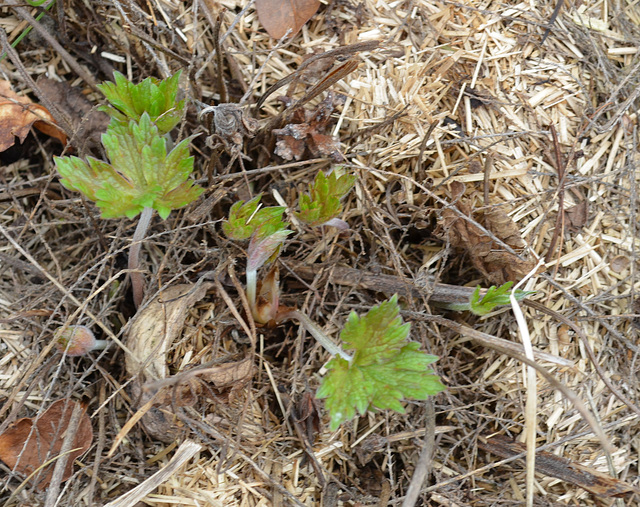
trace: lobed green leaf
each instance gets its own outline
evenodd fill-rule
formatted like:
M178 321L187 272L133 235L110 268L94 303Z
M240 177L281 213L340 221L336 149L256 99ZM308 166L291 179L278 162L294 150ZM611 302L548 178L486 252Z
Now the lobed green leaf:
M164 220L171 211L191 203L204 191L188 179L193 170L193 157L189 156L189 139L182 141L168 155L166 151L166 140L160 134L147 113L142 113L139 122L112 123L101 138L110 163L103 162L90 157L86 163L77 157L54 157L57 170L62 176L61 182L66 188L79 191L95 202L100 209L103 218L134 217L146 207L155 208Z
M402 323L396 296L373 308L363 318L352 312L340 336L347 349L354 349L353 358L350 362L340 357L334 357L327 365L328 372L317 393L317 398L327 398L325 403L331 418L330 426L333 431L343 422L350 420L357 413L361 415L372 409L390 409L403 413L404 409L401 401L406 398L424 399L441 391L445 388L437 376L427 366L437 360L436 356L427 354L419 350L419 343L408 341L410 325Z
M310 185L309 194L304 194L300 196L299 203L300 212L296 212L296 217L303 222L311 226L318 226L326 224L339 215L342 211L342 206L340 201L350 190L355 182L355 176L344 174L338 177L335 170L328 177L320 170L316 176L314 183Z
M113 118L119 122L126 123L130 120L139 121L143 113L147 113L158 128L161 135L170 132L180 121L184 107L184 100L176 102L181 71L178 72L168 79L162 80L150 77L137 84L132 83L122 74L116 71L114 75L115 82L106 82L98 86L110 104L99 108L106 112Z

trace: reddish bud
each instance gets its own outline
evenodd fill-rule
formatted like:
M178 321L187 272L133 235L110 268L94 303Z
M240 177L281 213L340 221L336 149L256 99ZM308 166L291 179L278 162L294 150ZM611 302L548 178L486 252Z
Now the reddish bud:
M93 332L88 327L80 325L73 325L67 327L63 332L59 333L55 339L55 346L61 353L65 353L69 356L79 356L84 355L94 350L104 349L107 344L107 340L96 340Z

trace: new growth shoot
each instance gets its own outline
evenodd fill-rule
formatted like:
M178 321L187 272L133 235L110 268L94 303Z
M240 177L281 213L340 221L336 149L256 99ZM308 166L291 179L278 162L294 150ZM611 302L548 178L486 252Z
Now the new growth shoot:
M396 296L371 309L363 318L352 312L340 336L342 344L354 353L349 354L336 344L305 314L295 309L279 308L279 287L276 267L272 268L262 281L258 282L258 269L277 257L286 238L291 234L282 218L285 208L281 207L260 208L260 194L246 203L242 201L235 203L230 210L228 221L223 224L223 230L230 239L250 241L247 251L246 293L254 320L258 323L276 325L291 319L298 321L333 357L327 366L329 372L323 380L317 396L325 399L331 418L330 429L335 430L342 423L369 410L392 409L404 413L401 401L406 398L423 399L444 389L443 385L428 365L438 359L419 350L419 344L408 340L410 325L402 323ZM311 226L332 225L344 230L349 227L338 216L342 211L341 199L348 193L355 181L355 177L348 175L337 176L335 170L328 177L319 172L310 188L309 194L301 196L296 218Z
M185 139L171 150L167 150L168 133L180 120L184 101L176 102L178 87L179 73L164 81L148 78L136 86L126 80L122 74L115 73L116 82L99 85L110 103L101 108L113 117L102 140L109 163L90 157L85 160L77 157L54 157L56 168L62 177L61 182L67 189L79 191L97 204L103 218L133 218L141 214L129 253L129 265L136 308L143 301L143 276L138 272L140 247L155 209L163 220L174 210L193 202L204 190L188 178L193 170L194 159L189 154L189 139Z
M439 303L438 306L451 310L458 311L470 311L476 315L483 316L493 311L496 307L510 304L510 290L513 285L513 281L509 281L499 287L491 286L481 298L481 287L477 286L470 298L468 303ZM534 291L515 290L514 296L517 301L521 301L530 295L534 294Z

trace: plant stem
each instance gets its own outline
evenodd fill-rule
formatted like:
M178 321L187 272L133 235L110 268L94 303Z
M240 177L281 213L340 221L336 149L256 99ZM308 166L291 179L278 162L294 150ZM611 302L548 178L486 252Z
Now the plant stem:
M246 280L247 282L246 293L251 311L254 312L256 305L257 279L257 270L246 270Z
M292 319L296 319L318 342L323 348L333 356L339 356L350 362L353 360L353 357L346 353L337 345L306 315L297 310L293 310L279 316L278 320L283 321Z
M142 274L138 271L139 267L139 259L142 241L145 237L153 215L153 208L145 207L140 215L138 223L132 239L132 244L129 251L128 266L132 286L134 303L136 308L141 305L144 294L144 280Z
M107 346L109 342L108 340L96 340L92 350L104 350Z

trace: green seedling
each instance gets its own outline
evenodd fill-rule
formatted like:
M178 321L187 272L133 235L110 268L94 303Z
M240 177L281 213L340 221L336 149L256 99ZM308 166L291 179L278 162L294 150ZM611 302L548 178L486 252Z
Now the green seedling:
M294 214L301 221L311 226L331 225L344 230L349 226L342 220L336 217L342 212L341 199L350 191L355 182L355 176L346 174L337 177L335 169L327 178L322 171L318 172L314 182L310 185L309 194L301 194L299 204L300 211Z
M362 318L352 311L340 336L347 349L354 351L351 360L337 354L327 365L329 372L325 377L317 393L317 398L326 398L326 406L330 414L330 426L333 431L342 423L351 419L358 413L363 416L368 410L390 409L402 413L406 412L401 402L405 398L423 400L444 390L445 386L428 366L439 358L419 351L420 343L409 341L410 323L402 324L396 295L390 299L373 308Z
M513 281L509 281L499 287L491 286L481 298L481 287L477 286L470 298L468 303L449 303L438 305L444 308L457 311L470 311L476 315L483 316L493 311L496 307L510 304L510 290L513 285ZM535 293L534 291L515 290L515 300L520 301Z
M288 320L296 320L334 357L327 365L328 371L317 394L318 398L326 398L326 405L330 413L332 431L357 413L363 414L370 410L392 409L404 413L403 398L424 399L443 390L444 386L428 366L438 358L419 351L419 344L408 340L410 325L402 323L396 296L372 309L362 318L352 312L341 335L341 340L354 354L349 354L336 344L305 314L297 310L279 307L279 287L277 270L274 266L259 286L257 282L257 269L277 256L284 241L290 233L282 219L284 207L259 208L261 195L247 202L238 202L231 207L228 221L223 224L223 230L229 238L239 240L251 239L248 249L246 293L254 320L260 324L277 325ZM340 199L349 191L354 181L353 177L336 177L334 173L327 178L320 172L306 199L301 198L301 207L306 213L297 214L306 216L310 225L326 225L341 212Z
M125 123L131 120L139 122L143 114L147 113L162 135L168 133L180 122L184 106L184 100L177 101L179 80L181 72L179 70L174 76L162 81L152 77L147 78L138 84L134 84L127 80L125 76L118 72L114 72L115 82L106 82L98 86L110 104L98 108L110 115L114 120Z
M287 229L288 224L282 221L282 217L285 207L271 207L259 208L261 194L247 202L241 201L234 204L230 211L228 221L223 224L223 230L229 239L240 240L250 239L247 255L246 277L247 281L246 293L253 316L259 323L263 323L259 316L260 313L257 308L257 270L267 263L274 260L277 256L283 243L292 231Z
M180 208L194 201L204 190L188 178L193 170L194 159L189 154L189 139L185 139L168 152L167 147L167 137L155 123L149 113L143 111L136 120L115 114L102 140L109 163L90 157L86 160L76 157L54 157L56 168L62 177L61 182L67 189L79 191L97 204L103 218L140 217L129 253L129 267L136 308L143 301L143 276L138 272L140 248L155 209L162 219L166 219L172 210ZM151 90L161 90L169 97L175 98L176 75L165 82L153 81ZM116 96L125 96L123 89L136 89L134 84L126 87L116 75L118 94L112 88L108 97L111 101ZM153 114L164 110L156 119L165 120L165 129L172 121L164 108L153 108ZM138 96L137 92L130 95L131 100ZM116 107L120 107L120 102L116 102Z

